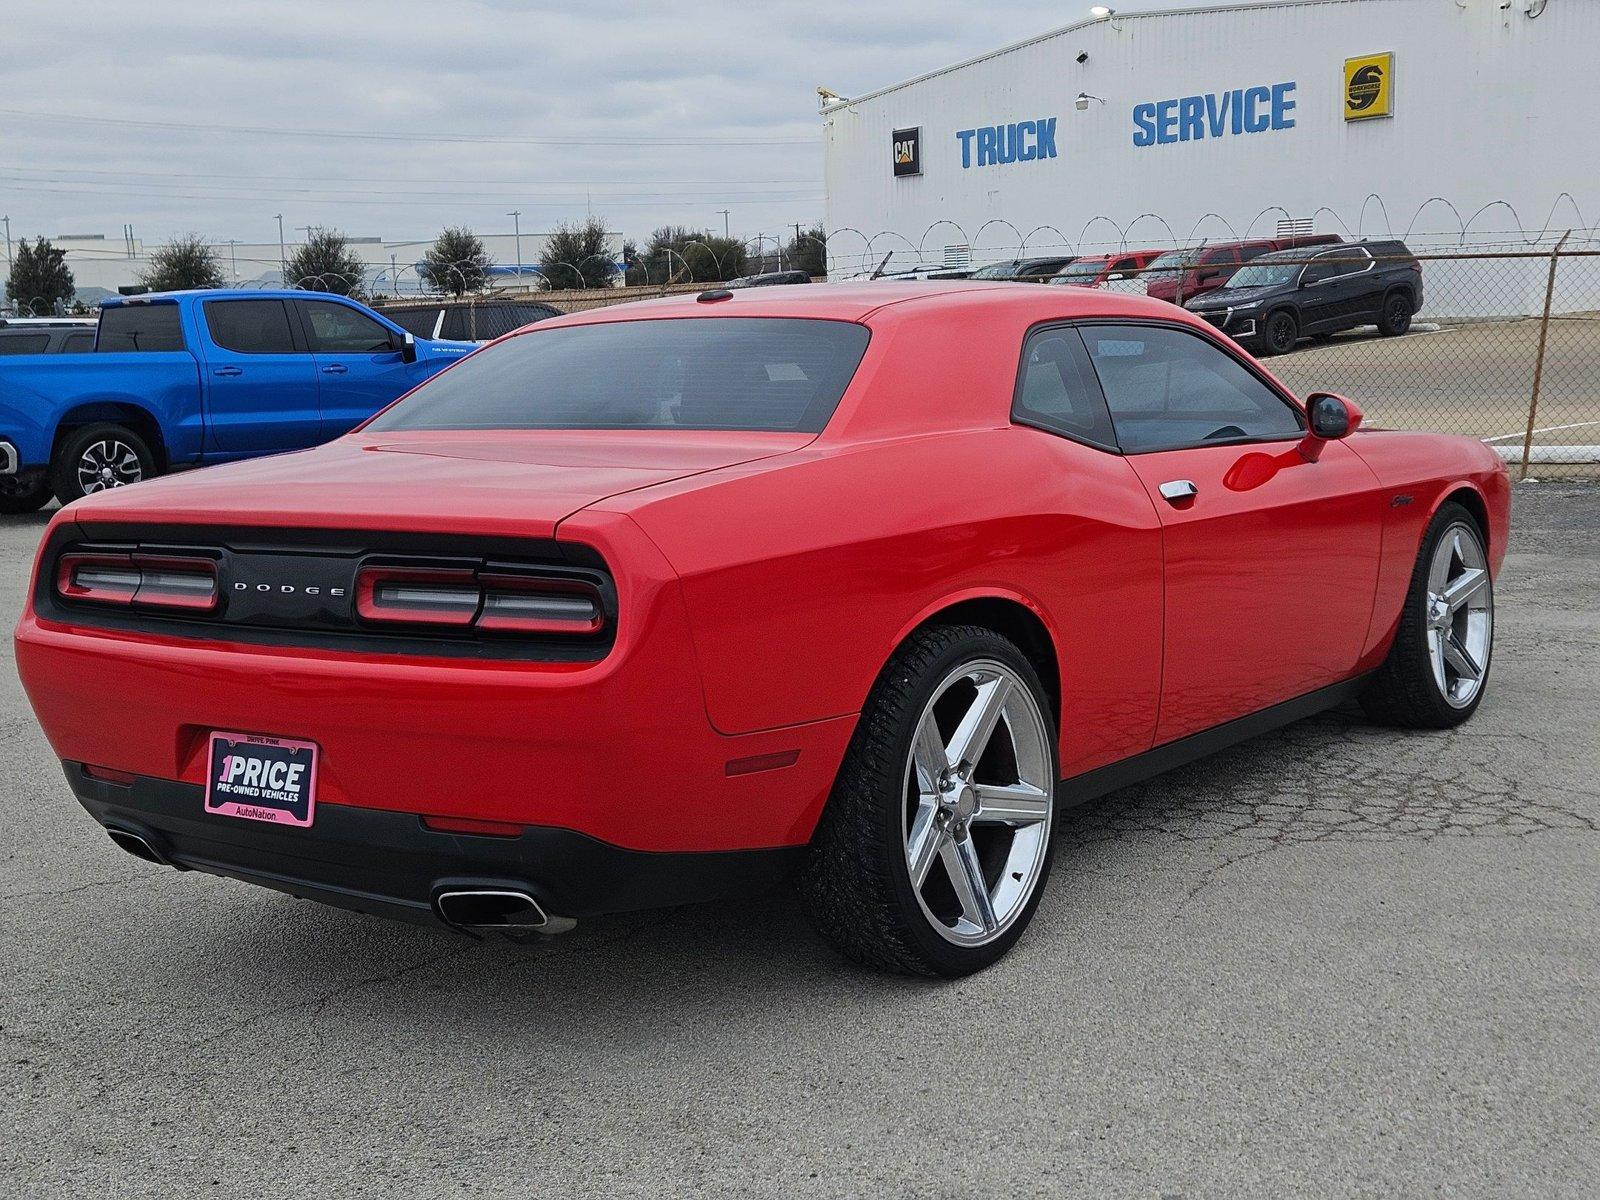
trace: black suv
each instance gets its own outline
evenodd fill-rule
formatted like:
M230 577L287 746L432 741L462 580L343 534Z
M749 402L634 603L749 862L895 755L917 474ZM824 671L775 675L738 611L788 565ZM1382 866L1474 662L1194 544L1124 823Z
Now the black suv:
M1286 250L1258 256L1234 272L1223 287L1192 300L1184 306L1264 357L1291 351L1302 337L1320 338L1364 325L1375 325L1382 336L1405 334L1423 299L1420 263L1404 244L1398 240L1353 242L1316 250Z

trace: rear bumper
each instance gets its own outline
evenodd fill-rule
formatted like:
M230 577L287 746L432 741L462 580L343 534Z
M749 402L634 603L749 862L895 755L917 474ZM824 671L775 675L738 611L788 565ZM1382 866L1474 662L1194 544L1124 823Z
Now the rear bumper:
M294 830L204 812L201 786L140 776L127 786L90 778L79 763L65 762L67 780L81 804L103 826L137 834L172 866L230 877L346 909L422 923L438 921L434 900L441 891L464 887L501 887L531 893L550 914L573 918L746 895L776 884L798 863L803 847L707 853L660 853L628 850L567 829L530 826L518 837L474 836L428 830L414 814L320 804L312 827Z

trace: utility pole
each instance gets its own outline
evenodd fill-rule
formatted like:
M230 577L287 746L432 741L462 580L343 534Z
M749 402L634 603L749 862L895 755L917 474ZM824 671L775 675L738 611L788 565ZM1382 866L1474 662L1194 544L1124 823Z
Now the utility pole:
M239 240L230 238L228 242L230 249L230 265L232 280L235 287L238 287L239 279L236 258L236 247Z
M280 213L275 215L278 226L280 246L280 284L287 272L287 264L283 220L283 215Z
M3 220L5 229L6 251L8 271L12 264L12 247L10 229L10 220L9 215L4 215Z
M396 254L391 253L390 257L391 265L391 279L395 297L398 299L400 294Z
M520 210L515 210L505 215L513 216L514 223L515 249L518 285L522 283L523 266L520 243Z
M725 240L729 240L731 236L729 230L729 210L725 209L723 210L716 210L724 217L725 235Z

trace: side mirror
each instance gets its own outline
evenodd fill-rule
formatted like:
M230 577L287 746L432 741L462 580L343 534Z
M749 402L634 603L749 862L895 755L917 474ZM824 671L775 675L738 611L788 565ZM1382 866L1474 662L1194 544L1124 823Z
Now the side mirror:
M1308 430L1298 447L1301 455L1308 462L1318 462L1323 448L1328 442L1345 438L1358 428L1363 418L1362 410L1353 402L1335 393L1314 393L1307 398L1306 407Z
M414 335L407 331L404 335L400 350L402 361L409 364L417 361L418 353Z

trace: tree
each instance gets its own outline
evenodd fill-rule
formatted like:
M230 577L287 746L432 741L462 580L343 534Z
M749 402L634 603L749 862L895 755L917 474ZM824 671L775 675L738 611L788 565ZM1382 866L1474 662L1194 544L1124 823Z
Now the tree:
M609 247L609 236L604 219L591 216L579 223L558 225L548 236L540 257L540 268L549 287L557 289L598 288L609 286L619 272Z
M486 285L488 268L492 263L480 238L464 227L450 227L441 233L418 267L419 276L435 291L446 292L458 297L467 293L481 291Z
M625 283L630 286L642 285L649 282L648 264L645 260L636 242L631 239L625 239L622 248L622 259L625 265Z
M154 291L219 288L225 284L214 248L198 234L192 233L174 238L151 255L148 266L139 276L139 282Z
M789 242L784 250L785 269L803 270L813 277L821 277L827 274L826 249L826 231L818 224Z
M25 238L19 243L6 286L6 297L15 303L19 312L47 315L55 313L76 291L72 272L65 264L65 250L55 248L48 240L38 237L31 246Z
M360 296L365 276L365 264L349 248L343 233L322 227L312 227L308 232L306 241L287 261L285 283L289 286L350 296Z
M671 282L695 282L728 280L747 273L747 253L743 242L680 226L663 226L654 231L643 257L652 280L659 277Z

